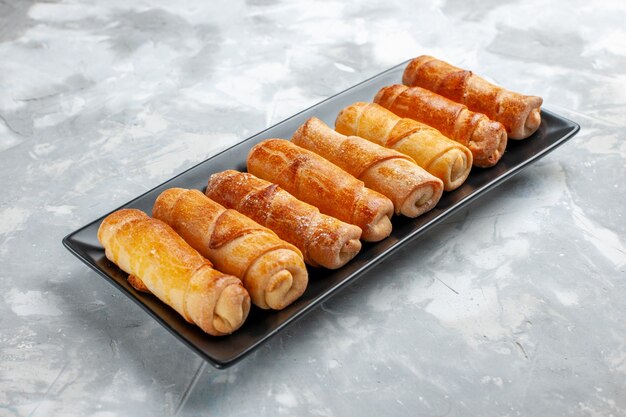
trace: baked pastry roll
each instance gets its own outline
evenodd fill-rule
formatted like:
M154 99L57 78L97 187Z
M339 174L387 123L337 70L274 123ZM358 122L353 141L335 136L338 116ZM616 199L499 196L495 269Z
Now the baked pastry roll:
M104 247L106 257L128 274L130 284L140 291L148 291L175 310L187 321L195 324L208 334L217 336L232 333L242 325L250 310L250 298L239 279L213 269L212 264L191 247L164 222L151 218L142 211L134 209L122 209L107 216L100 225L98 232L98 239Z
M366 187L379 192L387 197L393 202L396 214L402 214L408 217L416 217L432 209L440 199L443 191L443 182L416 164L414 160L404 154L384 147L357 136L346 136L333 130L320 120L313 117L297 129L292 138L292 143L314 152L340 167L358 179L363 181Z
M316 207L299 200L277 185L256 177L249 173L228 170L214 174L209 178L206 195L215 201L225 206L236 210L275 232L281 238L293 244L301 250L307 263L313 266L321 266L331 269L339 268L352 259L361 249L360 237L362 232L360 228L321 213Z
M454 141L444 136L436 129L411 119L402 119L379 105L374 103L357 102L347 107L340 112L335 123L335 127L338 132L347 135L356 135L380 145L409 156L420 166L431 174L443 181L443 186L446 191L455 190L467 179L472 166L473 156L469 149Z
M227 209L210 199L198 190L188 190L180 188L171 188L161 193L154 203L153 216L167 223L194 248L213 263L218 270L239 277L248 291L254 304L263 309L283 309L303 294L308 282L308 275L301 252L292 245L282 240L273 232L235 210Z
M484 114L471 111L465 105L448 99L429 90L419 87L409 87L402 85L392 85L381 89L374 98L375 102L401 117L410 118L433 127L449 138L454 140L469 148L473 156L473 165L480 167L490 167L496 164L504 153L507 143L507 134L503 125L490 119Z
M386 197L379 193L365 187L364 183L319 155L298 146L287 140L274 138L266 140L254 146L248 154L247 163L248 172L263 179L275 183L297 198L315 206L323 213L348 223L356 225L362 229L362 239L366 241L380 241L391 234L392 226L390 219L394 211L393 203Z
M464 70L427 55L423 55L412 60L407 66L403 74L403 83L409 86L420 86L455 101L466 105L470 110L482 113L504 125L510 139L523 139L529 137L539 128L541 121L540 107L543 101L541 97L524 95L507 90L491 83L469 71Z

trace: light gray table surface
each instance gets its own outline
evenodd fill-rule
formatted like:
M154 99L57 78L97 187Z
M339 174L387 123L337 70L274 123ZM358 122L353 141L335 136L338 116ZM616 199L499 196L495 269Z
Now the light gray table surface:
M450 1L422 2L260 1L1 1L0 10L0 416L342 416L626 416L626 229L625 222L626 132L626 4L622 1ZM581 133L546 157L408 245L235 366L221 371L207 364L106 281L85 266L60 244L63 236L225 148L325 98L405 60L426 52L519 91L544 97L544 107L581 124Z

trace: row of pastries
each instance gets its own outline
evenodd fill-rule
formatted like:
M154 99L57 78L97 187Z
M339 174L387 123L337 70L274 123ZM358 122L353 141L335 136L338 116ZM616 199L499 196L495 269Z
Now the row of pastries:
M334 269L342 267L356 256L365 242L376 242L387 238L392 230L392 215L417 217L435 207L443 193L456 189L466 180L473 166L483 168L495 166L504 153L508 139L526 139L540 126L541 98L515 93L489 83L476 75L429 56L421 56L411 61L404 70L403 83L382 88L371 101L355 103L339 111L334 129L313 116L296 130L290 140L271 138L254 145L247 156L247 173L229 169L208 177L206 191L173 188L163 191L155 201L151 217L137 209L121 209L107 216L99 227L98 238L105 250L105 256L129 275L128 281L136 290L151 293L208 334L216 336L230 334L242 326L253 304L262 309L283 310L305 292L308 282L307 266Z

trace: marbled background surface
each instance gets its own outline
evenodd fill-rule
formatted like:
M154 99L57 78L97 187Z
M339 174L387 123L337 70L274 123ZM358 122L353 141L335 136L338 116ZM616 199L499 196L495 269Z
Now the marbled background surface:
M0 416L229 415L381 416L626 416L626 230L625 221L626 133L626 4L622 1L387 1L383 2L297 1L59 1L3 0L0 9ZM400 62L426 52L478 72L514 90L541 95L547 108L578 122L583 128L573 140L408 246L237 365L224 371L214 370L60 245L62 237L185 169L300 110Z

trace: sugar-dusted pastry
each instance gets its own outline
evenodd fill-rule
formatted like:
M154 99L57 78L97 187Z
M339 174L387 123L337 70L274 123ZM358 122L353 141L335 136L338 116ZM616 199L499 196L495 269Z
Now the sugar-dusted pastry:
M410 118L433 127L446 136L469 148L473 156L473 165L480 167L490 167L496 164L504 153L507 143L507 134L503 125L490 119L484 114L471 111L463 104L453 101L431 91L420 87L410 87L396 84L381 89L375 97L374 101L402 118Z
M128 280L137 290L150 292L174 309L187 321L195 324L210 335L221 335L230 334L241 326L249 313L250 305L250 297L238 278L218 271L212 267L212 264L191 247L169 226L162 221L151 218L142 211L134 209L121 209L107 216L100 225L98 232L98 239L104 247L106 257L130 275Z
M190 190L179 188L171 188L162 192L155 201L153 209L153 216L167 223L194 248L213 263L218 270L239 277L248 291L254 304L263 309L283 309L303 294L308 282L308 275L302 255L296 247L282 240L273 232L235 210L227 209L210 199L199 190Z
M374 103L357 102L343 109L339 114L335 123L335 129L341 134L358 136L411 157L420 166L431 174L443 181L444 190L449 191L458 188L466 179L472 167L472 154L468 148L444 136L434 128L410 119L402 119L379 105Z
M236 210L275 232L281 238L293 244L301 250L307 263L313 266L322 266L334 270L344 265L356 255L361 249L360 237L362 232L360 228L321 213L316 207L299 200L277 185L256 177L249 173L228 170L213 174L209 180L205 194L215 201L225 206Z
M335 131L317 118L313 117L297 129L292 138L292 143L314 152L335 164L363 182L368 188L377 191L386 196L393 202L396 214L401 214L410 217L416 217L432 209L440 199L443 191L443 182L416 164L414 160L404 154L384 147L357 136L346 136Z
M364 183L319 155L298 146L287 140L274 138L266 140L254 146L248 154L247 163L248 172L263 179L275 183L297 198L315 206L323 213L348 223L356 225L362 229L362 239L366 241L380 241L391 234L392 226L390 219L394 211L393 203L386 197L379 193L365 187Z
M523 139L529 137L539 128L541 121L540 109L543 101L541 97L524 95L507 90L491 83L469 71L453 66L448 63L426 55L422 55L412 60L407 66L403 75L403 83L409 86L417 86L425 88L452 100L466 105L470 110L482 113L504 125L510 139Z

